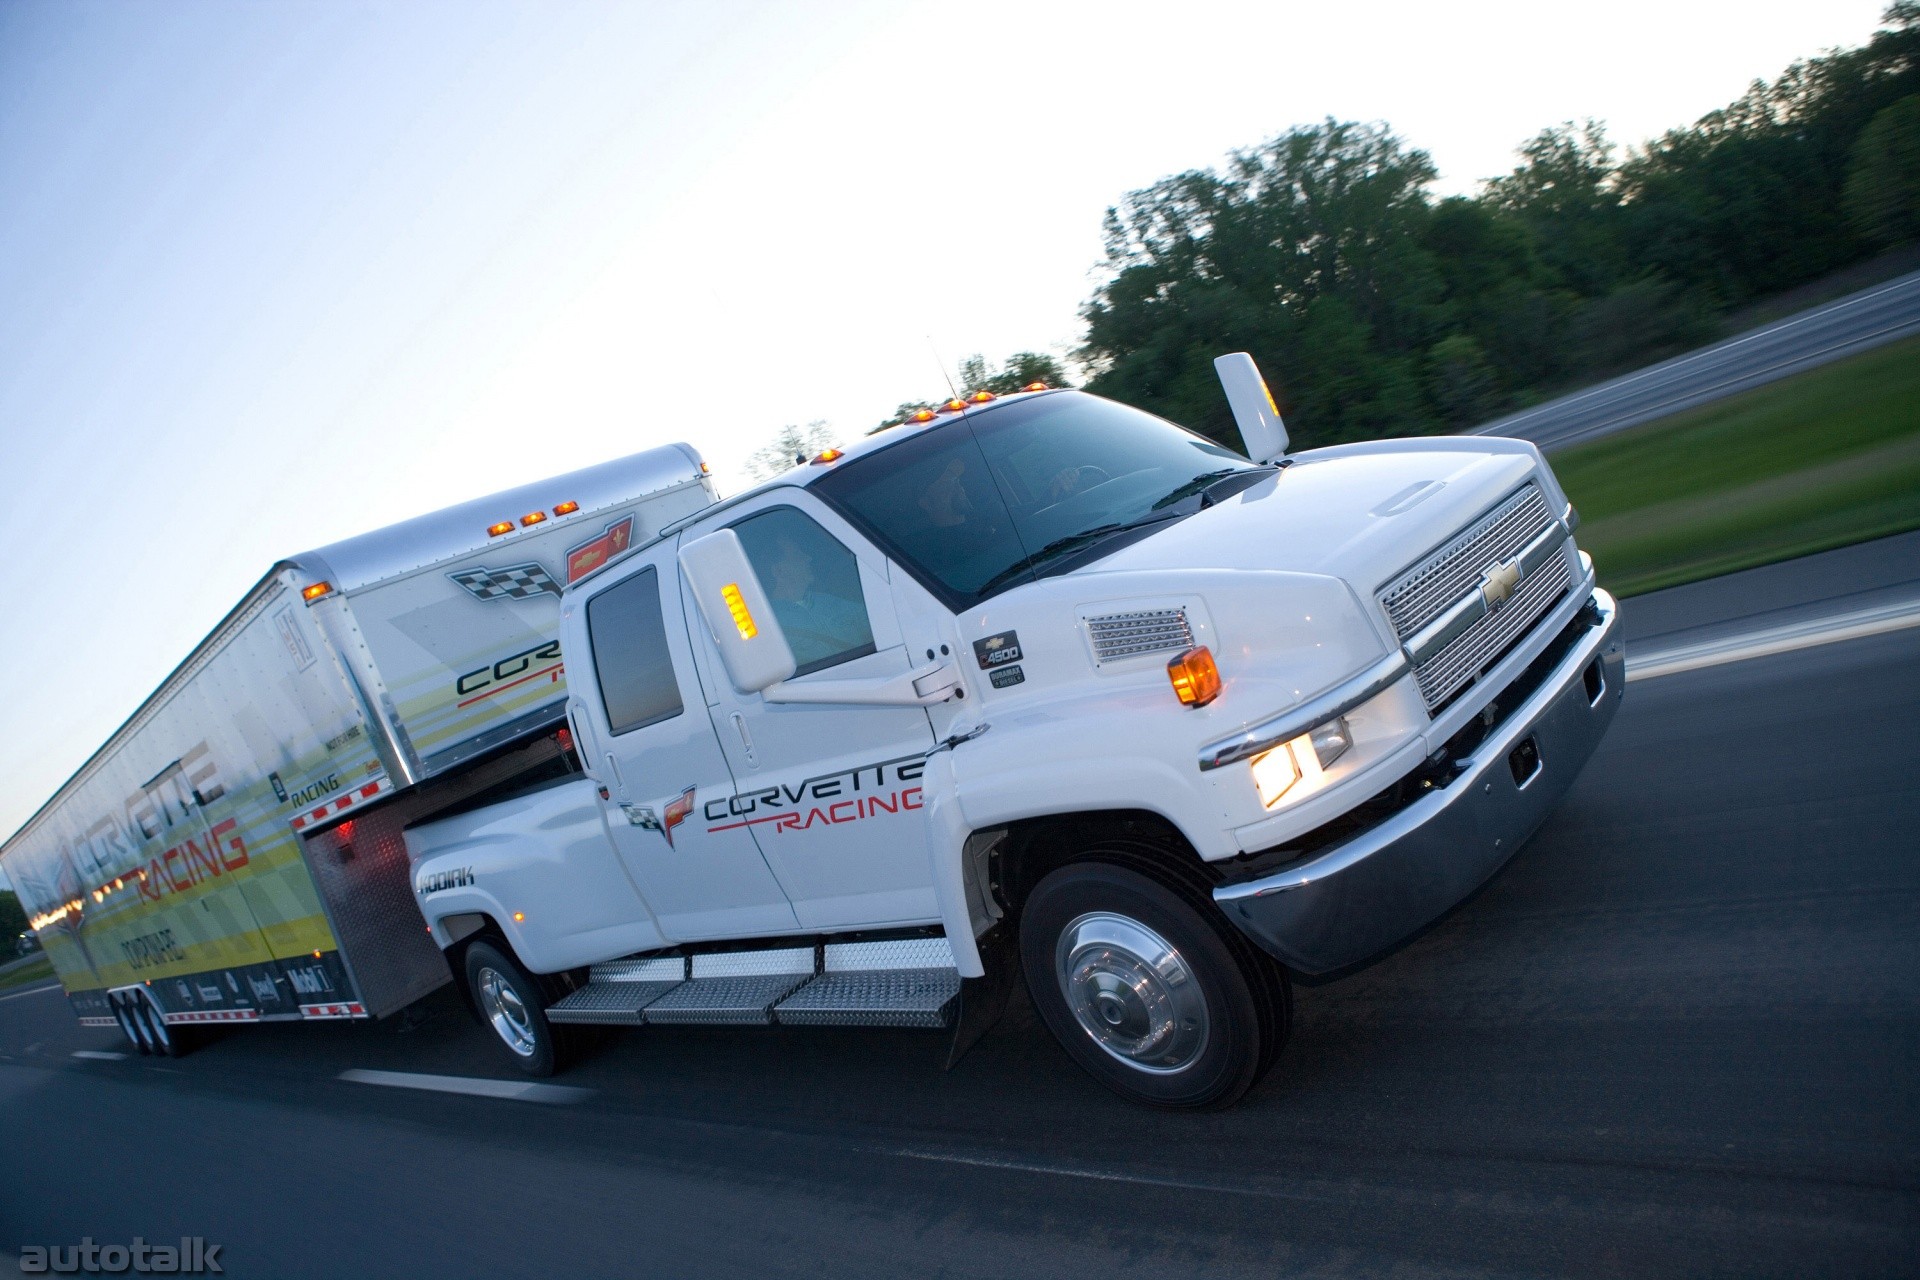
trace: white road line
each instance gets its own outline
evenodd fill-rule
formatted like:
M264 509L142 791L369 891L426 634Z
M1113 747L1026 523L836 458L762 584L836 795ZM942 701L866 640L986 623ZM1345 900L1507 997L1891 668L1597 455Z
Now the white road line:
M108 1051L80 1050L72 1052L71 1056L77 1059L107 1061L119 1061L124 1060L129 1056L125 1053Z
M1090 1168L909 1149L890 1149L889 1154L907 1159L1090 1180L1193 1190L1216 1194L1223 1193L1273 1199L1298 1200L1324 1203L1330 1202L1329 1197L1221 1182L1210 1182L1136 1174Z
M1649 679L1920 626L1920 600L1909 600L1712 640L1638 653L1628 649L1627 681Z
M18 999L47 992L61 990L61 985L57 982L46 985L8 994L0 997L0 1002Z
M341 1072L337 1079L349 1082L515 1100L563 1104L581 1101L595 1093L591 1089L526 1082L429 1074L356 1069Z

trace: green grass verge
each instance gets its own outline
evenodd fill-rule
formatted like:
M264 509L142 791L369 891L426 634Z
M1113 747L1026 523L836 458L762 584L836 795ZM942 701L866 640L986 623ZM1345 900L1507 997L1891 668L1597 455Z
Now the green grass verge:
M43 953L31 961L0 974L0 989L28 985L48 979L54 975L50 959Z
M1920 527L1920 338L1897 342L1745 393L1555 454L1551 464L1583 517L1579 541L1594 556L1604 585L1619 595L1636 594Z

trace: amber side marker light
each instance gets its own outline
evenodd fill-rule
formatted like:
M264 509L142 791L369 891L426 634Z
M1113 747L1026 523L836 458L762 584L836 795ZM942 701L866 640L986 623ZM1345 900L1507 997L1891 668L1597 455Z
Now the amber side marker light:
M488 525L487 532L490 537L497 537L512 532L515 526L510 520Z
M571 501L559 503L553 510L554 517L562 517L573 513L579 510L579 503Z
M310 604L324 597L332 592L333 588L330 582L321 581L310 585L302 589L302 596L304 601Z
M522 516L519 523L524 527L529 527L544 522L548 519L547 514L543 511L535 511Z
M722 597L742 639L751 639L757 636L757 627L736 583L728 583L722 589Z
M1221 679L1213 656L1206 646L1198 646L1185 651L1168 662L1168 673L1176 696L1183 705L1195 708L1205 706L1216 698L1221 690Z

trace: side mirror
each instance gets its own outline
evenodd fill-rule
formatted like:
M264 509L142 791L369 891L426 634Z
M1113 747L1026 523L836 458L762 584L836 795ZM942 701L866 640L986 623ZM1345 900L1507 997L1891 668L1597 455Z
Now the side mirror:
M1246 352L1223 355L1215 359L1214 365L1245 443L1248 456L1258 463L1274 462L1284 456L1289 442L1289 437L1271 394L1252 357Z
M691 541L681 548L677 557L698 609L718 649L731 683L740 693L762 691L793 676L797 663L771 604L734 530L724 529Z

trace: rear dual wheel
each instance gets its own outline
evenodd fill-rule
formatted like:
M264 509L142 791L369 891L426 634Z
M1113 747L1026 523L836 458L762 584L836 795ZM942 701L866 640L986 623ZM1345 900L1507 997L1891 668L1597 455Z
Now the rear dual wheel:
M1290 1029L1290 993L1284 973L1194 893L1122 864L1083 860L1058 869L1039 881L1022 907L1020 937L1023 968L1037 1008L1050 1030L1079 1065L1126 1098L1149 1105L1183 1109L1222 1108L1239 1099L1264 1073Z
M563 994L554 979L530 974L505 947L484 939L470 944L465 953L465 973L475 1009L506 1050L517 1068L530 1076L547 1077L565 1068L586 1044L585 1029L550 1023L544 1009Z

